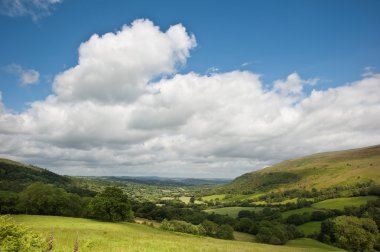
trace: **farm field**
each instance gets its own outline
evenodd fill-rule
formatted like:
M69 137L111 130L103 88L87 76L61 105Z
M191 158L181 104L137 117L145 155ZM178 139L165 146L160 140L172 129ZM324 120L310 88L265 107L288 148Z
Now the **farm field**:
M222 203L232 203L236 201L238 201L251 200L257 200L252 203L259 205L265 205L269 203L265 201L257 201L258 197L265 195L267 193L257 193L253 194L242 195L234 194L218 194L201 197L203 202L210 201L215 201L217 200ZM294 199L289 199L279 202L273 202L273 204L278 204L295 203L297 202L297 198L292 198Z
M205 212L218 214L223 215L227 215L231 217L236 218L237 217L239 212L243 210L254 211L259 211L263 209L262 207L225 207L221 208L211 209L204 210Z
M264 251L292 251L296 252L317 251L326 251L326 249L318 247L311 249L309 244L305 244L305 248L302 248L304 242L299 242L289 246L276 246L247 242L222 240L206 237L201 237L187 234L164 231L143 225L131 223L110 223L78 218L47 216L15 215L13 217L18 223L22 223L27 226L46 237L52 232L54 236L54 247L53 251L57 252L72 251L76 239L78 236L79 251L87 252L88 251L94 252L107 251L111 252L116 251L183 251L189 252L196 251Z
M362 196L360 197L340 198L330 199L319 202L312 205L313 208L326 209L336 209L343 210L345 206L346 207L357 207L363 205L364 205L369 201L373 201L377 199L377 196Z
M320 232L321 228L321 222L319 221L314 221L312 222L308 222L301 225L297 226L297 229L302 232L306 235L311 235L311 234Z
M241 195L237 194L218 194L206 196L202 197L202 201L215 201L217 198L220 202L227 203L228 203L236 201L242 201L252 199L256 199L265 194L263 193L256 193L254 194Z

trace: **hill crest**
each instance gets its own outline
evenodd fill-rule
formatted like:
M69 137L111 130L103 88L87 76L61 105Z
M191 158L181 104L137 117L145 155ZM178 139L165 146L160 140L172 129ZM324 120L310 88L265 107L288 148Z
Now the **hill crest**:
M371 181L376 183L380 183L380 145L376 145L362 148L338 151L319 153L297 158L286 160L272 166L256 171L244 174L238 177L229 184L221 187L219 191L233 193L239 192L248 193L273 189L310 189L315 188L319 189L343 185L348 185Z

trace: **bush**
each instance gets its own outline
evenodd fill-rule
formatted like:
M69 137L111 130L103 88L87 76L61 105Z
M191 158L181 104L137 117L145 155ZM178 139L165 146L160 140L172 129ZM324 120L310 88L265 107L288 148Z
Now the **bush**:
M184 221L174 220L169 221L165 220L161 223L161 227L160 228L164 230L173 231L179 232L192 234L197 235L205 235L206 233L206 231L202 225L194 225L190 223Z
M318 210L319 211L313 211L311 214L311 221L322 221L330 217L331 217L332 214L331 213L326 211L322 211Z
M298 238L303 237L302 233L298 231L294 225L285 225L277 222L263 221L259 223L258 232L256 238L258 242L266 243L276 245L283 245L289 240Z
M34 233L23 226L15 223L10 216L0 216L0 251L5 252L15 252L13 251L22 252L27 252L32 251L39 252L46 251L47 246L45 245L45 241L39 235Z
M359 218L352 216L340 216L333 219L329 219L323 222L322 223L321 228L322 238L321 236L322 241L333 244L337 246L348 250L349 251L371 251L375 245L378 234L378 230L376 224L372 219L366 218Z

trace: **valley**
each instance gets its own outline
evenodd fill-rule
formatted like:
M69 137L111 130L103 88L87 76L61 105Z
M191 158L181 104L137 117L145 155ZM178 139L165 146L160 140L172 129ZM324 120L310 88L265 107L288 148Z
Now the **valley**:
M54 251L67 251L71 249L77 238L80 251L282 251L338 251L348 245L329 240L321 234L321 228L326 228L338 217L357 218L352 221L370 220L375 225L380 225L380 189L379 185L380 161L380 145L361 149L319 154L283 162L273 166L241 176L232 181L216 179L189 179L117 177L79 177L61 176L40 168L4 159L0 160L0 214L11 214L11 218L34 231L44 239L54 235ZM116 212L102 204L108 200L117 207L125 208L126 213ZM368 235L375 238L378 234L378 230ZM326 174L335 181L326 179ZM379 246L373 241L372 246Z

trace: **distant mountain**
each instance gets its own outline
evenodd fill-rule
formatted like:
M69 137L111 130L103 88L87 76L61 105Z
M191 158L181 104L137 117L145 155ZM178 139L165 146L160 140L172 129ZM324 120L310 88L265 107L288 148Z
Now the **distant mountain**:
M93 177L96 178L114 182L125 183L131 183L129 182L135 183L151 185L155 185L178 186L185 186L206 185L215 185L226 184L232 181L229 179L224 179L212 178L208 179L188 178L171 178L167 177L149 176L135 176L137 177L131 176L105 176L101 177Z
M230 183L217 189L219 192L228 193L249 193L268 190L269 189L308 189L315 188L320 189L334 186L355 184L372 180L377 183L380 183L380 144L376 146L340 151L321 153L294 159L284 161L270 167L265 168L261 170L245 174L237 178Z

